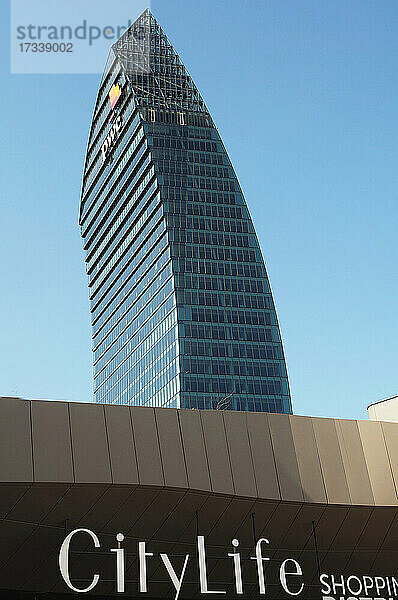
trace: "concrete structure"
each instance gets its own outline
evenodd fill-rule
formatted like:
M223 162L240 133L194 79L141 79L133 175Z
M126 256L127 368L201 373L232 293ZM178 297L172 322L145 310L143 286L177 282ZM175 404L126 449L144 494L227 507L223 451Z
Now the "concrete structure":
M398 396L394 396L371 404L367 407L369 414L370 419L376 421L387 421L398 422Z
M267 598L291 598L280 585L282 561L293 558L300 564L303 575L288 576L290 590L301 580L305 586L297 598L356 597L352 592L320 593L319 572L340 576L384 577L391 589L367 590L366 597L395 597L398 590L392 587L398 564L398 424L328 419L262 413L151 408L78 403L32 401L4 398L0 400L0 585L4 598L57 598L70 592L58 569L58 554L66 535L78 528L88 528L98 536L102 548L96 549L87 534L76 534L70 558L71 578L77 588L87 587L96 572L101 578L92 593L97 597L116 596L115 569L115 555L109 551L122 546L126 552L126 597L175 598L175 589L158 553L168 553L176 573L180 575L184 556L190 555L179 598L205 598L199 587L197 537L205 536L209 588L228 592L215 597L235 597L231 539L238 539L242 562L243 599L259 596L254 546L262 536L270 542L262 552L272 560L266 562ZM148 591L139 592L137 542L146 540L146 551L154 554L147 559ZM116 534L123 533L124 543L116 542Z

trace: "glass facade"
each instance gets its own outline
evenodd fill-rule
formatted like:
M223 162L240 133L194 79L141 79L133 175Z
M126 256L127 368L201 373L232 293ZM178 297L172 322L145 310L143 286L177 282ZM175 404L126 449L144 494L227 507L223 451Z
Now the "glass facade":
M93 337L94 373L94 395L97 402L135 405L291 412L290 392L280 333L273 299L261 251L241 189L219 134L195 85L175 51L148 9L112 47L98 93L90 132L83 178L80 218L89 284Z

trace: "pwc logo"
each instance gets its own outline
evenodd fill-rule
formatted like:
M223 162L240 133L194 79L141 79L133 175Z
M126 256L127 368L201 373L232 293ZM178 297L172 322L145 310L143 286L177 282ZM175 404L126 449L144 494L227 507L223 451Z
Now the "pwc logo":
M121 90L118 84L114 85L113 85L109 93L109 97L111 106L112 111L114 107L119 99L121 94Z
M101 148L102 158L104 163L107 157L108 152L112 147L122 127L123 123L122 117L120 114L116 119L112 125L110 130Z

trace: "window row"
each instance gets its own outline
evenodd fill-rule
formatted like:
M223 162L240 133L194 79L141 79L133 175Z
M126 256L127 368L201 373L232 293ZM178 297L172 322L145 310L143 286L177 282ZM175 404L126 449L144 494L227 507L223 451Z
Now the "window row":
M165 186L185 188L197 188L206 190L235 191L239 188L235 179L224 179L226 178L219 179L215 177L211 178L206 178L198 176L194 177L190 175L183 175L163 174L159 174L159 183Z
M191 229L198 230L240 233L248 234L252 232L252 228L250 226L250 221L247 219L234 219L202 217L198 216L192 216L188 214L168 214L167 217L168 226L179 229Z
M252 234L243 234L224 232L220 231L214 232L209 232L201 230L175 229L170 229L169 236L171 241L187 244L195 244L221 246L242 247L254 247L254 236L250 237Z
M207 141L195 139L187 139L168 136L158 136L154 135L148 138L153 148L170 148L180 150L186 150L218 153L218 148L217 143L213 141Z
M234 378L236 379L202 375L198 376L184 374L183 391L190 392L189 391L219 394L229 394L233 397L234 394L245 394L266 396L283 395L282 380L246 379ZM228 399L220 397L214 401L221 402Z
M257 251L249 248L238 248L228 247L199 245L195 246L190 244L184 244L173 243L173 257L196 258L209 260L242 262L256 262L257 258Z
M247 359L275 361L276 360L282 361L283 358L280 344L252 344L244 343L240 344L235 342L225 342L218 340L213 342L202 340L184 338L180 340L180 351L182 355L225 357L229 357ZM285 375L285 371L282 366L281 374Z
M225 153L217 152L218 153L210 152L195 152L183 150L171 149L161 148L163 149L156 148L152 148L152 154L155 160L164 160L202 164L219 165L221 166L225 164L229 166Z
M264 277L264 267L258 263L250 264L237 262L237 263L196 259L181 259L173 259L173 267L174 273L198 273L223 276L258 278Z
M232 375L246 377L255 377L264 378L281 377L281 372L280 363L267 361L257 362L236 361L232 362L221 358L204 358L184 356L183 361L183 374L190 374L225 375Z
M221 306L226 307L231 307L253 309L261 309L274 310L269 296L231 293L224 293L220 292L214 293L209 291L183 290L177 290L177 303L181 305Z
M203 177L224 178L234 177L229 167L221 166L211 166L194 163L177 161L176 156L173 160L161 160L157 159L155 163L160 173L165 174L177 174L199 176Z
M186 392L182 398L182 405L187 408L191 408L213 410L217 408L217 404L224 404L226 408L238 411L276 412L281 413L283 404L281 399L268 397L264 398L251 396L249 397L242 395L235 394L224 401L216 398L212 395L202 393Z
M248 325L271 325L271 316L270 312L250 310L240 310L227 308L221 309L214 307L213 308L205 307L185 306L185 318L194 322L221 323L228 323ZM190 314L191 319L188 318Z
M202 202L198 203L185 200L170 200L163 191L162 195L165 211L167 213L174 215L197 215L206 217L215 217L240 220L249 218L247 212L243 206L230 206L232 205L222 203L218 204L206 204Z
M181 326L182 334L186 337L200 339L212 339L233 340L261 342L265 342L280 341L275 339L271 328L260 327L240 326L239 328L221 325L194 323L185 323Z
M244 206L243 196L240 193L224 191L212 191L193 189L188 189L163 186L162 187L162 198L168 201L173 201L184 202L194 202L196 205L213 204L218 206L223 205L229 206L236 205ZM188 212L184 210L181 212Z
M202 289L227 291L251 293L271 293L267 278L257 279L250 279L223 277L218 277L207 275L184 273L185 274L176 273L175 276L176 287L195 290Z

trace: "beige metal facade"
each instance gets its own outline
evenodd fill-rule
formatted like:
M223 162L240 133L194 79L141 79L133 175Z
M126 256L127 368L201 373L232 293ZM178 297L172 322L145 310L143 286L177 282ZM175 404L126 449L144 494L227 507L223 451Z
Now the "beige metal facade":
M396 575L398 564L398 424L328 419L273 414L164 409L90 404L0 399L0 590L21 590L55 594L68 593L57 567L57 552L66 532L79 527L91 528L100 537L104 548L114 547L116 534L123 531L129 553L127 596L146 598L137 592L136 541L145 539L154 552L170 552L170 556L194 555L197 534L205 535L208 546L210 577L216 586L224 585L228 598L234 595L230 561L225 559L233 537L239 539L245 566L245 597L256 597L256 582L250 559L256 536L269 539L270 573L269 598L286 597L273 582L279 562L292 555L305 567L306 589L300 597L319 597L319 572ZM95 592L98 596L116 593L112 575L114 557L104 553L86 552L83 546L73 562L73 576L82 581L96 568L102 575ZM147 596L159 598L171 597L170 580L154 558L150 573L151 583ZM190 598L200 597L195 569L193 565L179 597Z

